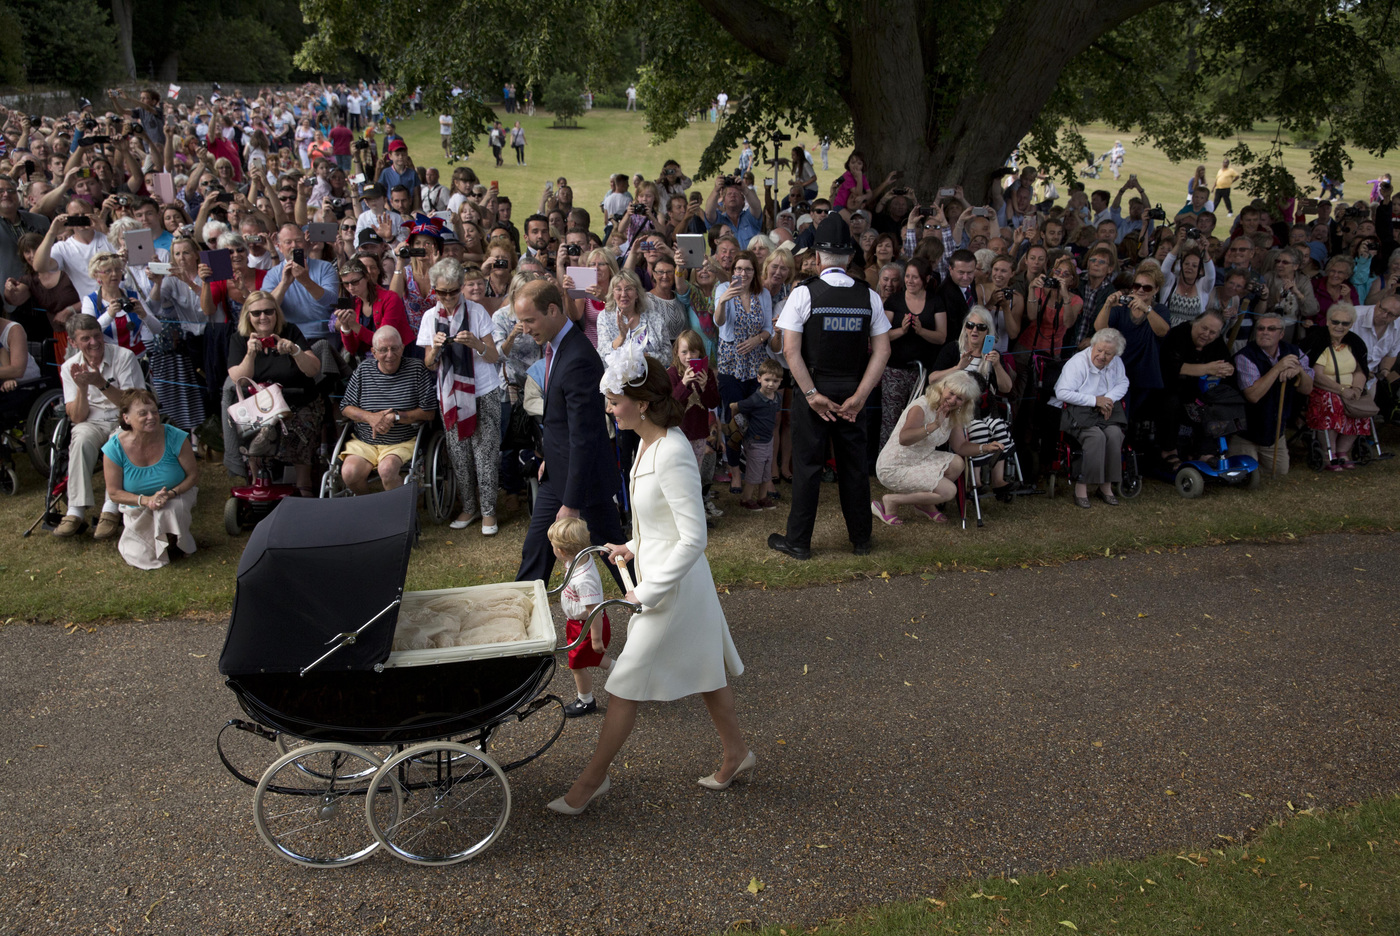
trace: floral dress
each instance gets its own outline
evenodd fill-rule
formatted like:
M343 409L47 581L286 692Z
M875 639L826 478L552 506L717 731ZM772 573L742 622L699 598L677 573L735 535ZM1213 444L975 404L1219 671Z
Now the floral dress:
M734 341L720 340L717 371L741 380L757 380L758 368L768 357L766 350L762 345L746 354L741 354L736 350L739 344L761 333L764 329L764 314L759 297L756 293L750 299L750 307L746 312L740 304L737 297L724 300L724 311L733 330Z

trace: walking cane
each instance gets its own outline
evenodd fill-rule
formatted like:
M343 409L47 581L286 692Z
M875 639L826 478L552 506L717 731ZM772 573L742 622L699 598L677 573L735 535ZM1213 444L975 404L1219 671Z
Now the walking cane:
M1272 460L1270 477L1275 478L1277 471L1279 448L1283 435L1282 414L1286 397L1291 381L1287 380L1281 382L1278 409L1276 417L1276 440L1273 446Z

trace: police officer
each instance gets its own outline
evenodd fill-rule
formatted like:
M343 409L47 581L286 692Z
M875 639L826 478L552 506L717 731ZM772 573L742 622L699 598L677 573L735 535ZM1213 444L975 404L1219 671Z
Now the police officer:
M866 399L880 381L889 356L889 322L877 293L844 272L855 249L845 219L831 212L817 228L815 242L822 273L793 289L777 322L783 332L785 356L799 393L794 395L792 411L793 482L786 534L771 534L768 547L800 560L808 559L827 448L834 448L841 506L855 555L866 555L870 552L872 524L868 467Z

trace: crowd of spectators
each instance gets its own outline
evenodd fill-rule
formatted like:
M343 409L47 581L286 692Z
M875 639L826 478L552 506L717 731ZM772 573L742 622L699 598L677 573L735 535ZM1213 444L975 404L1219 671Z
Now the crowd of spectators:
M703 469L712 523L730 506L772 508L791 474L790 388L777 321L792 287L818 271L814 229L833 212L845 218L856 248L847 272L877 290L890 324L891 353L869 439L892 493L876 506L888 522L905 503L937 516L968 456L1016 445L1027 456L1046 450L1061 429L1083 436L1089 462L1075 499L1086 507L1091 486L1112 504L1117 452L1125 435L1167 469L1206 453L1189 407L1206 385L1224 381L1243 397L1249 423L1230 443L1280 475L1288 470L1286 432L1300 421L1326 437L1335 471L1351 468L1354 440L1370 431L1367 400L1393 418L1400 266L1394 231L1400 198L1380 181L1368 201L1246 201L1227 162L1210 188L1202 170L1162 209L1131 174L1116 191L1070 184L1065 198L1045 172L1011 161L981 198L957 184L916 193L896 167L874 167L859 149L835 172L800 144L765 165L746 141L739 169L699 185L672 159L651 173L618 171L605 192L577 193L564 173L518 202L463 163L446 173L417 163L382 108L390 88L362 82L167 102L153 89L129 99L118 91L56 119L6 111L0 160L0 263L5 317L0 326L0 394L19 393L31 375L24 343L52 337L86 363L64 371L70 416L93 424L74 439L89 460L118 429L118 391L137 388L128 362L92 345L92 334L141 363L163 419L186 434L225 409L238 378L280 381L293 411L277 453L310 496L346 381L433 370L462 502L454 527L476 521L493 534L498 491L511 507L526 487L519 450L529 446L529 400L542 349L514 318L512 296L532 280L549 279L567 291L569 315L601 352L633 340L672 367L675 392L689 404L685 425ZM370 465L401 456L406 432L351 401L345 414L358 424L349 475L358 490ZM744 470L743 446L720 426L763 391L781 400L766 436L764 479ZM252 476L236 435L225 425L224 464L233 476ZM509 144L523 165L523 130L492 127L493 164ZM76 514L58 533L77 533L90 497L70 488ZM986 477L1001 496L1014 487L998 463ZM911 398L919 366L938 389ZM74 466L75 487L90 486L91 467ZM101 532L114 536L117 513L103 510ZM618 432L624 466L637 440ZM421 391L415 419L435 411Z

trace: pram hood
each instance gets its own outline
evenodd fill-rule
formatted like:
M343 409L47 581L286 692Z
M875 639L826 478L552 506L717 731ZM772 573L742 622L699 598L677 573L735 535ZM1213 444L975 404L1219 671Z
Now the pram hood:
M409 554L417 532L417 484L409 483L395 490L366 496L324 499L286 498L254 528L239 564L233 611L219 663L220 673L228 677L256 673L298 672L331 650L337 635L355 631L403 594ZM367 670L384 661L390 652L398 615L397 606L318 666L317 671Z

